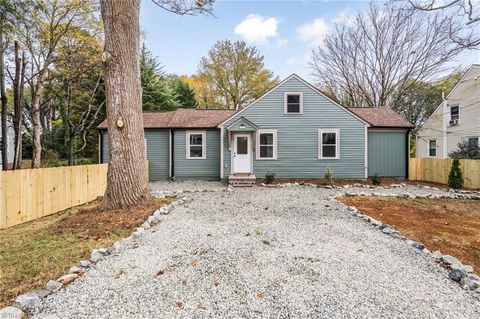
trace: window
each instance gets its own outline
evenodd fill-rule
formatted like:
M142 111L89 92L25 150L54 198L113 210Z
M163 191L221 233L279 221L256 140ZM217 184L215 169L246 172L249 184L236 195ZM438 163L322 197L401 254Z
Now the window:
M187 138L186 143L187 146L186 151L186 159L206 159L206 132L187 132L186 137Z
M451 106L450 111L450 116L451 116L450 120L452 121L457 120L458 122L459 118L459 106Z
M468 137L468 142L469 148L478 148L479 146L479 138L477 137L470 137L469 139Z
M269 130L264 129L257 131L257 146L256 159L277 159L277 130L273 129Z
M340 142L340 129L319 129L318 132L319 132L318 137L319 142L318 157L320 159L340 159L339 149L340 150L339 146Z
M436 140L434 139L430 140L429 141L429 156L432 157L436 157Z
M286 92L284 96L284 113L287 114L302 114L303 112L303 94L301 93L290 93Z

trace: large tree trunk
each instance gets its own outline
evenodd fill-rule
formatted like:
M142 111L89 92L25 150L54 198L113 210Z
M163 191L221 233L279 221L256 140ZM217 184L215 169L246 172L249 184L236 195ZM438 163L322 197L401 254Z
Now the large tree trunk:
M109 162L107 178L107 186L103 202L103 208L125 208L136 204L149 198L148 184L145 172L145 152L142 107L142 95L140 79L140 69L139 56L140 48L139 39L140 33L139 22L140 0L101 0L101 10L105 31L104 76L106 93L109 148Z
M41 141L41 133L42 129L41 125L40 106L40 102L42 87L41 82L42 80L40 73L38 76L37 82L34 86L31 109L32 115L33 137L32 165L32 168L41 168L41 154L42 150Z
M5 86L5 81L4 58L4 53L3 32L4 31L0 30L0 87L1 109L1 123L2 143L1 156L2 160L2 164L3 170L8 170L8 139L7 116L7 103L8 103ZM4 26L0 26L1 29Z
M26 63L25 54L23 53L20 59L19 52L19 45L17 41L15 41L15 77L13 85L14 95L14 115L13 119L14 127L14 158L13 169L20 169L21 164L22 160L22 137L23 115L23 103L24 84Z

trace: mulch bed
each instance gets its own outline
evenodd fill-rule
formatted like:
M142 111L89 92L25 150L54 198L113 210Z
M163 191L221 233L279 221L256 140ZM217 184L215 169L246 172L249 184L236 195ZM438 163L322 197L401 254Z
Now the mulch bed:
M411 239L424 243L430 251L440 250L444 254L448 254L456 257L464 263L474 266L477 272L480 271L480 201L452 199L406 199L371 197L344 197L339 199L344 204L357 207L360 211L384 223L389 224Z

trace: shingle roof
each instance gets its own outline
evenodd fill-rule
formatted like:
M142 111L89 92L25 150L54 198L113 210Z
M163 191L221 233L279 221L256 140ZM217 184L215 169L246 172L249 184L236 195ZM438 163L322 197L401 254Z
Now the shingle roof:
M372 127L391 127L412 128L415 126L388 107L349 107L348 109L358 116L366 121L372 125Z
M159 111L144 111L143 116L144 128L213 128L227 119L235 113L235 110L215 109L178 109L174 111L163 112ZM107 129L107 122L106 120L96 127L99 129Z

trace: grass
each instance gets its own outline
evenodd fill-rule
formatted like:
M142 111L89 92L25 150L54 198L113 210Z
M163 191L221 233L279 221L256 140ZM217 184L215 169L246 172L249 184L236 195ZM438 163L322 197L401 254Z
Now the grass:
M126 211L100 211L98 202L96 201L27 223L4 230L0 230L0 308L6 306L19 294L43 287L46 282L51 279L56 279L67 272L69 268L83 259L88 259L92 249L111 246L117 240L129 236L133 230L137 227L155 210L171 201L169 198L165 200L154 200Z

